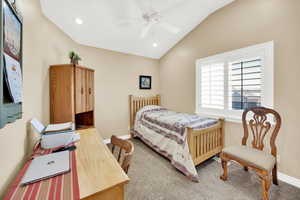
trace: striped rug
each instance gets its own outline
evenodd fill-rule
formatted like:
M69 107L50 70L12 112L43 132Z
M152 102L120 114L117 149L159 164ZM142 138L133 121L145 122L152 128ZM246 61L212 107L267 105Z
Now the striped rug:
M31 184L25 186L21 186L20 183L23 177L31 163L33 158L37 156L44 155L51 153L55 149L45 150L41 149L39 145L35 149L33 155L30 160L26 162L25 166L22 169L13 183L10 187L4 199L5 200L54 200L52 199L59 200L75 200L80 199L78 179L77 173L76 162L76 156L75 151L70 151L70 164L71 170L70 172Z

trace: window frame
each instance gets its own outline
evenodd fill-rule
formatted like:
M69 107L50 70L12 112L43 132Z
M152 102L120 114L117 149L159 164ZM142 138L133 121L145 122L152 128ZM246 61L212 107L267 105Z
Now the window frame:
M229 110L228 99L228 94L229 90L228 83L229 63L233 62L240 61L254 57L260 57L262 60L262 98L261 105L266 107L273 108L274 102L274 41L264 43L255 45L219 54L199 59L196 60L196 99L195 114L202 115L214 117L222 117L226 119L224 120L235 122L241 122L243 110ZM207 108L201 107L201 66L210 64L214 63L224 63L224 109L219 109Z

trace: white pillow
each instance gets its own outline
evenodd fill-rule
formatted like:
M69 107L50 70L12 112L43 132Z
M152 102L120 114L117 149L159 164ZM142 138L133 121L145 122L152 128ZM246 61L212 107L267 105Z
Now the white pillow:
M156 105L149 105L145 106L138 111L141 112L148 111L156 109L160 109L163 107Z

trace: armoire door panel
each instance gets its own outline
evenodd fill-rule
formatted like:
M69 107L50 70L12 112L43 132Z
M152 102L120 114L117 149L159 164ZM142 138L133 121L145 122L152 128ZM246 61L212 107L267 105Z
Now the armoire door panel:
M51 66L50 71L50 123L62 123L71 121L75 122L74 109L74 74L73 67L68 65L64 65L62 66Z
M94 84L94 73L95 72L91 71L91 82L90 80L91 88L91 96L90 100L91 110L94 110L94 97L95 99L94 94L94 89L95 91Z
M94 108L94 75L93 71L89 70L87 70L86 73L86 78L87 76L86 81L87 97L86 108L87 106L87 111L92 111Z
M87 94L86 85L86 74L87 70L83 69L81 70L82 76L82 89L81 94L82 94L81 98L82 100L82 104L81 106L82 112L86 112L87 111L86 106L87 101L86 97L88 93Z
M86 112L86 70L81 68L76 67L75 70L75 82L76 86L75 97L76 107L75 105L76 114L79 113Z

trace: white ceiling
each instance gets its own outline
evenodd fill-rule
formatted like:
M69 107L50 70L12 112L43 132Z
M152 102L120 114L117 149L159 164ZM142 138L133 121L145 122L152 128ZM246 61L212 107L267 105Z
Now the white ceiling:
M160 58L179 41L205 19L208 15L234 1L235 0L40 0L43 13L75 41L81 44L125 53L154 58ZM167 23L179 29L178 33L171 32L157 24L152 26L147 35L141 39L141 32L147 26L142 17L144 13L149 13L149 9L159 12L161 17L160 21ZM83 20L83 24L80 25L74 22L77 17ZM152 46L156 43L157 47Z

